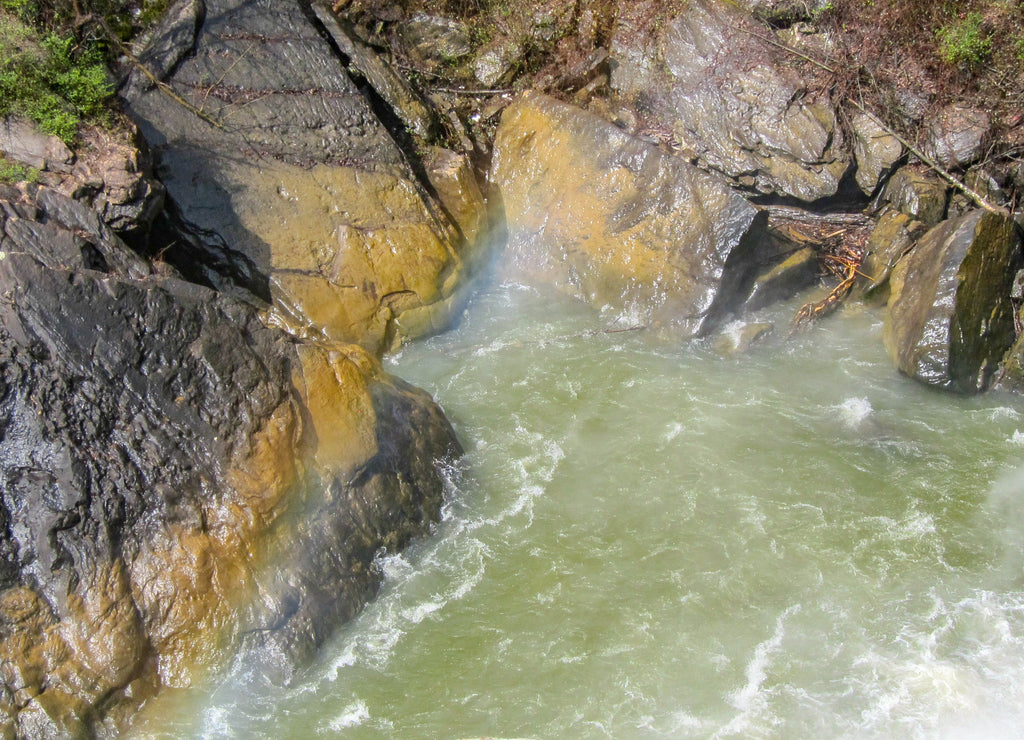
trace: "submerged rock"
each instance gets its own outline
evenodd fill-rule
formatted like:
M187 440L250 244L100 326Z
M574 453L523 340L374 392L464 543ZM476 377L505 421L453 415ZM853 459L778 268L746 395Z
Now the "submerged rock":
M612 87L623 97L632 101L642 114L673 133L682 148L694 151L700 163L760 192L779 194L809 202L835 195L850 163L833 108L828 100L810 97L799 79L776 60L777 49L743 28L747 20L742 12L721 0L699 0L687 3L679 15L649 35L621 22L612 47L613 66Z
M1016 225L1010 218L979 210L957 219L947 220L930 230L893 270L890 279L890 296L884 334L887 349L901 371L927 384L966 393L987 390L1000 362L1015 337L1010 297L1012 278L1022 263L1020 236Z
M90 234L73 223L89 225L74 201L40 193L34 200L7 190L0 206L0 479L0 624L0 730L20 736L88 736L101 729L111 730L159 686L182 686L243 648L251 659L272 663L278 676L286 678L341 621L351 616L374 592L380 576L371 565L378 550L398 548L438 517L444 483L437 461L459 454L458 442L443 415L426 394L384 374L375 359L357 346L299 344L283 332L266 328L252 307L181 280L151 274L108 232Z
M675 327L684 337L705 333L742 302L752 278L768 252L764 230L768 217L716 178L586 112L538 94L526 94L504 112L496 137L491 179L501 199L507 220L509 246L519 267L538 279L569 291L599 306L632 312L642 322L662 322Z
M167 89L151 86L141 74L125 89L129 108L153 150L188 249L169 248L163 257L186 273L222 289L245 288L255 299L272 303L278 321L295 333L360 344L375 353L388 348L419 328L443 325L459 298L478 245L466 243L433 194L410 147L400 147L359 88L347 74L341 60L297 1L192 0L175 5L143 56L166 74ZM360 56L364 69L387 70L385 62L373 65ZM433 315L402 323L408 312ZM368 93L376 106L384 99Z

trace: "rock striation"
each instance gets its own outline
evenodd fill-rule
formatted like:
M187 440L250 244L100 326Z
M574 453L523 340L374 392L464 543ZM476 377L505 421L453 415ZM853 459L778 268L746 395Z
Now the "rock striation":
M163 256L190 277L271 305L277 321L294 333L356 343L377 354L407 338L444 326L457 306L483 237L469 238L453 211L484 212L479 189L448 189L449 201L437 197L444 175L428 171L397 121L412 121L411 128L430 128L429 113L392 70L337 22L327 29L346 54L334 47L310 9L297 0L184 0L174 5L139 60L162 84L137 69L123 91L130 111L153 150L182 237ZM387 103L414 101L419 109L396 110Z

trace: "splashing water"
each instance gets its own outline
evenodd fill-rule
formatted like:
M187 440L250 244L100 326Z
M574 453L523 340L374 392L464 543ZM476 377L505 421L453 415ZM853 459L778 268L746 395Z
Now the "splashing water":
M868 311L848 310L804 335L761 345L739 361L720 359L699 342L681 346L653 332L602 333L615 319L508 281L477 297L457 330L405 349L390 369L434 393L468 449L435 535L380 563L387 574L381 595L323 649L321 659L293 688L278 689L239 673L153 703L134 734L139 737L238 737L453 738L488 736L547 738L1012 738L1024 724L1024 470L1021 457L1021 402L1003 394L963 400L925 390L895 373L881 348L879 319Z

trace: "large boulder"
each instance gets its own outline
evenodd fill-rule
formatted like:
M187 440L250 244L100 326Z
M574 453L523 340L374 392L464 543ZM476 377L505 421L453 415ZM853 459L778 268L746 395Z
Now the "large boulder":
M760 26L748 27L750 17L725 0L696 0L684 4L679 14L659 26L646 29L653 11L644 11L645 1L620 19L612 48L612 87L634 106L640 118L668 131L684 151L690 151L704 167L711 168L756 191L812 201L835 195L851 162L833 108L827 99L811 96L793 72L779 61L778 50L759 36L767 32Z
M256 299L272 304L276 321L295 333L357 343L377 354L407 337L445 324L460 296L475 248L435 194L437 187L398 124L390 131L376 115L397 88L365 94L346 72L345 62L298 0L184 0L173 7L140 59L153 78L138 70L123 91L130 110L153 149L182 236L163 255L188 275L227 290L240 285ZM345 35L345 27L333 24L329 31L358 51L364 89L378 79L397 80L384 60L370 60L368 47ZM479 192L463 191L463 210L484 210Z
M384 374L375 358L355 345L304 344L263 324L254 308L200 286L153 274L138 257L115 255L124 245L102 227L92 234L78 203L46 191L18 193L7 187L0 196L0 523L0 733L25 737L85 736L112 730L159 686L180 686L242 649L286 679L336 627L372 595L380 579L371 562L381 549L397 549L437 519L445 484L436 462L459 454L458 442L440 410L426 394Z
M505 209L509 246L518 265L537 279L563 288L599 306L629 312L637 321L672 324L684 337L706 333L740 303L767 250L764 228L768 217L716 178L589 113L538 94L526 94L504 112L495 140L492 180Z
M886 348L901 371L927 384L964 393L974 393L988 388L1003 356L1014 339L1013 307L1010 298L1013 278L1022 261L1020 238L1017 226L1010 218L978 209L960 218L948 220L929 230L893 270L890 277L890 295L884 333Z

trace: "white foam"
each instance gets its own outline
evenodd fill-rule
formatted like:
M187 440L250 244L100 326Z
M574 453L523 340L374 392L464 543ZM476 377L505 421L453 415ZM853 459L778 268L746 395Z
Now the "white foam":
M836 411L841 422L850 427L854 427L858 426L866 420L873 412L873 408L870 402L867 398L859 397L851 397L846 399L840 404L830 407L831 410Z
M682 424L678 422L674 422L669 424L663 438L665 442L670 442L677 438L682 432L684 428Z
M747 734L750 729L757 724L764 724L766 720L761 716L767 711L768 699L763 689L763 685L767 678L767 672L774 656L779 649L785 636L785 622L792 615L799 612L802 607L795 603L778 616L773 634L768 639L757 645L745 669L746 684L729 695L729 702L739 712L726 725L714 733L713 738Z
M328 731L336 733L346 729L358 726L363 724L370 719L370 714L368 708L364 702L360 700L348 706L338 715L329 721L327 727Z

